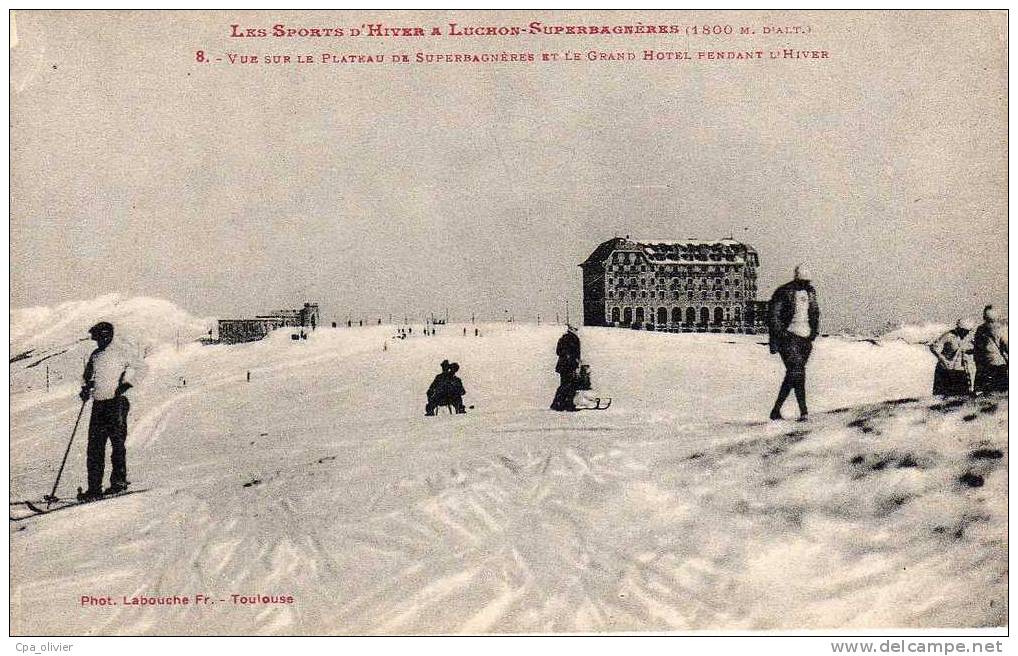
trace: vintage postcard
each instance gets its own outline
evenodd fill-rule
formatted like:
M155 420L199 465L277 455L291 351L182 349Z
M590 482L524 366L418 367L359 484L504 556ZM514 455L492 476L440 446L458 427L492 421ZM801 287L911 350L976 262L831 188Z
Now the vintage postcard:
M985 630L1008 625L1007 12L999 11L172 11L14 11L10 13L10 633L14 636L376 635Z

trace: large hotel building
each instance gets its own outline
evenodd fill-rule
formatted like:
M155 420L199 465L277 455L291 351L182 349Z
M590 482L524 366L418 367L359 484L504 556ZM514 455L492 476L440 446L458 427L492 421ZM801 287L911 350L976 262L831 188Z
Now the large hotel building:
M758 253L751 247L731 239L712 241L686 240L681 241L633 240L628 237L615 237L600 244L581 266L583 273L584 326L614 326L670 332L758 332L765 329L767 302L756 301Z

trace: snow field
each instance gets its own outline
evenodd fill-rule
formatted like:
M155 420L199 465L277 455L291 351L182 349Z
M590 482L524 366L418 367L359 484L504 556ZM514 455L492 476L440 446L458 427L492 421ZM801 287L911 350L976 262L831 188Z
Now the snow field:
M556 386L554 347L562 326L483 324L479 339L461 325L439 326L438 336L393 340L394 326L318 330L306 341L292 341L283 330L258 343L231 346L163 345L150 351L148 378L133 393L128 462L131 480L148 492L11 524L13 633L191 634L471 633L965 626L997 626L1006 623L1006 397L943 405L928 396L934 362L923 345L820 339L807 372L812 418L809 423L763 421L783 372L761 336L679 335L583 328L580 334L596 392L616 399L604 412L554 413L547 409ZM78 407L75 382L41 391L31 357L13 364L11 498L35 498L49 490ZM459 362L472 411L462 416L423 417L424 391L445 358ZM210 594L215 605L80 607L80 595L140 596ZM84 479L84 432L80 433L59 492L65 496ZM293 595L294 604L237 605L231 595ZM84 345L50 360L72 371Z

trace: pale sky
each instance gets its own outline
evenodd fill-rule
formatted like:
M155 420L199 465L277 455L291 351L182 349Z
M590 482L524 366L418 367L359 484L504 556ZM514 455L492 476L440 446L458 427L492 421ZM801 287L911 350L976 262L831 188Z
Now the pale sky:
M11 306L22 307L89 298L110 292L166 298L201 316L244 316L318 300L325 320L450 311L453 317L552 318L568 304L580 316L580 262L602 241L618 234L664 239L737 237L759 251L761 299L790 277L795 262L811 264L828 330L976 315L988 301L1007 307L1007 196L1006 13L585 13L565 12L368 14L260 12L17 12L12 60ZM340 26L382 21L396 25L467 25L716 23L811 25L810 35L438 37L419 39L229 39L229 24ZM463 52L632 51L803 48L830 51L826 60L304 65L196 63L194 52L275 54Z

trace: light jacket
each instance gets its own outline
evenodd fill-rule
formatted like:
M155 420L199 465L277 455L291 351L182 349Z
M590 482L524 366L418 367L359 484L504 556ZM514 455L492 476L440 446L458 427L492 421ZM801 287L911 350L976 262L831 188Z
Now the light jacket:
M960 337L955 329L946 332L930 344L930 349L938 358L938 367L953 371L970 371L972 367L973 342L975 331L968 332L965 337Z
M94 349L85 367L83 378L86 385L92 387L92 398L98 402L114 398L121 383L129 383L133 386L139 382L145 369L142 360L135 356L134 349L115 340L103 349Z

